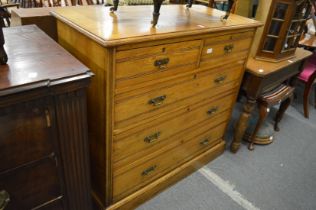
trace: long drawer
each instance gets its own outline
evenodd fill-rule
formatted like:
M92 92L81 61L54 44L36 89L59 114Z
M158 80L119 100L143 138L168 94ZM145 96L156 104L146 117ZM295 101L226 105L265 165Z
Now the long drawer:
M189 128L194 125L209 119L226 110L230 109L235 99L234 90L218 99L214 98L191 105L184 108L174 113L170 116L166 116L152 123L145 126L137 127L127 132L122 133L114 136L113 145L113 161L115 162L123 157L129 155L132 150L131 148L138 144L141 141L150 142L154 140L158 141L162 141L172 136Z
M133 166L131 170L125 172L118 175L114 172L113 194L114 200L118 200L121 198L143 186L152 180L162 175L175 168L187 160L191 157L208 149L220 142L226 127L226 123L222 123L211 129L209 129L193 137L190 141L184 142L179 146L177 146L170 150L147 161L142 164L137 166ZM200 131L206 130L202 126L199 130Z
M121 174L131 169L136 166L141 164L151 159L156 156L169 150L174 147L179 146L184 143L201 133L207 132L217 125L225 122L229 120L230 115L230 111L225 111L217 115L206 120L165 139L152 139L150 142L140 139L132 145L129 148L123 145L124 141L118 143L113 145L116 156L115 161L113 161L113 168L116 174ZM122 149L118 147L122 145Z
M176 43L135 49L123 51L119 51L116 55L116 65L115 78L117 79L128 78L132 77L139 76L151 73L156 73L160 71L167 71L173 68L180 66L185 66L188 64L195 64L197 65L200 52L201 40L195 40L193 41Z
M239 78L243 70L243 65L237 65L232 67L226 66L219 68L188 75L178 80L182 81L180 82L173 81L174 84L162 84L166 87L148 87L145 89L150 91L136 96L128 96L125 99L121 96L116 97L114 114L115 122L115 129L128 126L128 123L121 122L128 119L133 125L133 120L137 121L154 116L163 112L173 103L177 102L177 106L182 106L187 104L188 100L182 101L187 98L195 95L204 91L209 90L210 94L213 92L220 93L220 89L215 89L225 85ZM145 116L140 117L141 114Z
M0 109L0 123L1 127L0 132L0 157L1 161L0 168L0 172L17 167L26 163L37 160L48 155L53 152L52 135L51 127L47 119L48 110L44 108L44 105L40 104L31 104L27 105L18 105Z
M61 197L61 190L59 184L59 180L54 156L50 157L52 158L47 158L25 167L10 171L0 175L0 191L5 191L8 195L10 199L9 203L5 209L8 210L27 209L31 209L43 206L47 203L55 200Z

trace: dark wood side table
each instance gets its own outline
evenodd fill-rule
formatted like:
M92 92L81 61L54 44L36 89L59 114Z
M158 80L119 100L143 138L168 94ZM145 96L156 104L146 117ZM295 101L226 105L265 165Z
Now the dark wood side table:
M36 25L53 39L57 42L57 30L56 19L49 13L57 8L53 7L43 7L41 8L27 8L13 9L11 12L11 26L16 26L29 25L33 24Z
M249 119L254 108L256 104L256 101L260 95L273 89L282 83L288 81L293 86L297 76L302 69L305 59L312 55L312 53L299 47L296 51L294 58L276 63L272 62L262 61L251 58L248 59L247 66L247 70L244 77L241 89L246 96L247 100L243 107L243 111L240 116L239 120L236 125L235 130L234 138L231 147L231 151L235 153L239 148L246 129L247 128Z
M28 26L4 28L5 46L9 59L7 65L0 65L0 187L1 201L7 203L4 210L31 209L50 209L87 210L91 209L89 159L89 148L87 134L86 88L89 84L92 73L84 66L34 25Z
M308 49L312 49L312 50L316 49L316 35L307 34L300 40L299 45L307 48Z

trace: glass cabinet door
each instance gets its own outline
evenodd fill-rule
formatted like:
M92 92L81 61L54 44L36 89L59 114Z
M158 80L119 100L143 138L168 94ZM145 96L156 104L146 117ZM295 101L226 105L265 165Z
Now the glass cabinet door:
M309 15L311 10L311 6L308 1L300 1L298 5L296 5L296 7L294 11L293 17L290 23L289 27L287 31L286 37L283 43L281 53L287 52L288 51L295 50L297 46L303 31L306 23L306 19L307 19Z
M287 3L281 2L277 2L274 9L270 24L266 37L263 47L263 51L268 52L274 53L275 49L275 47L280 36L280 34L281 30L286 18L288 10L290 5Z

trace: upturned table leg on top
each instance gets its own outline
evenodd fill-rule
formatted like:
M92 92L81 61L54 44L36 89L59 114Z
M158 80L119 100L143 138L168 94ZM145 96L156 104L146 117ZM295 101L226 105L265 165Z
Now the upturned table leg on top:
M234 134L234 138L232 143L231 144L231 148L230 148L233 153L235 153L237 152L239 148L243 137L248 125L249 119L254 108L256 103L256 100L254 99L250 99L248 98L246 103L243 106L243 111L240 116L235 128Z

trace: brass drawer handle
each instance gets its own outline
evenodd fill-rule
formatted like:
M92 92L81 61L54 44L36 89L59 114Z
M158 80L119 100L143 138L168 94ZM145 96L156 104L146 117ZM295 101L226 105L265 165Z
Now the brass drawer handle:
M51 126L51 119L50 114L48 109L45 110L46 123L48 128L52 127Z
M4 210L7 205L10 201L10 196L8 192L4 190L1 190L0 193L0 210Z
M221 76L217 78L213 81L217 84L221 84L226 80L226 76Z
M205 139L201 141L200 144L201 145L203 145L204 146L209 144L209 139Z
M161 105L166 98L166 95L162 95L162 96L157 97L153 99L150 99L148 103L154 106L158 106Z
M224 49L225 54L231 53L234 47L234 44L228 44L230 45L226 45L225 44Z
M157 167L158 166L154 165L146 169L142 172L142 176L146 176L153 172Z
M211 115L216 113L218 111L218 107L216 107L218 106L214 107L208 110L207 113L207 114Z
M162 70L167 68L167 64L169 63L170 59L168 58L163 58L165 59L160 59L155 61L154 63L154 67L155 66Z
M144 141L147 143L151 143L157 140L161 134L161 132L157 132L144 138Z

